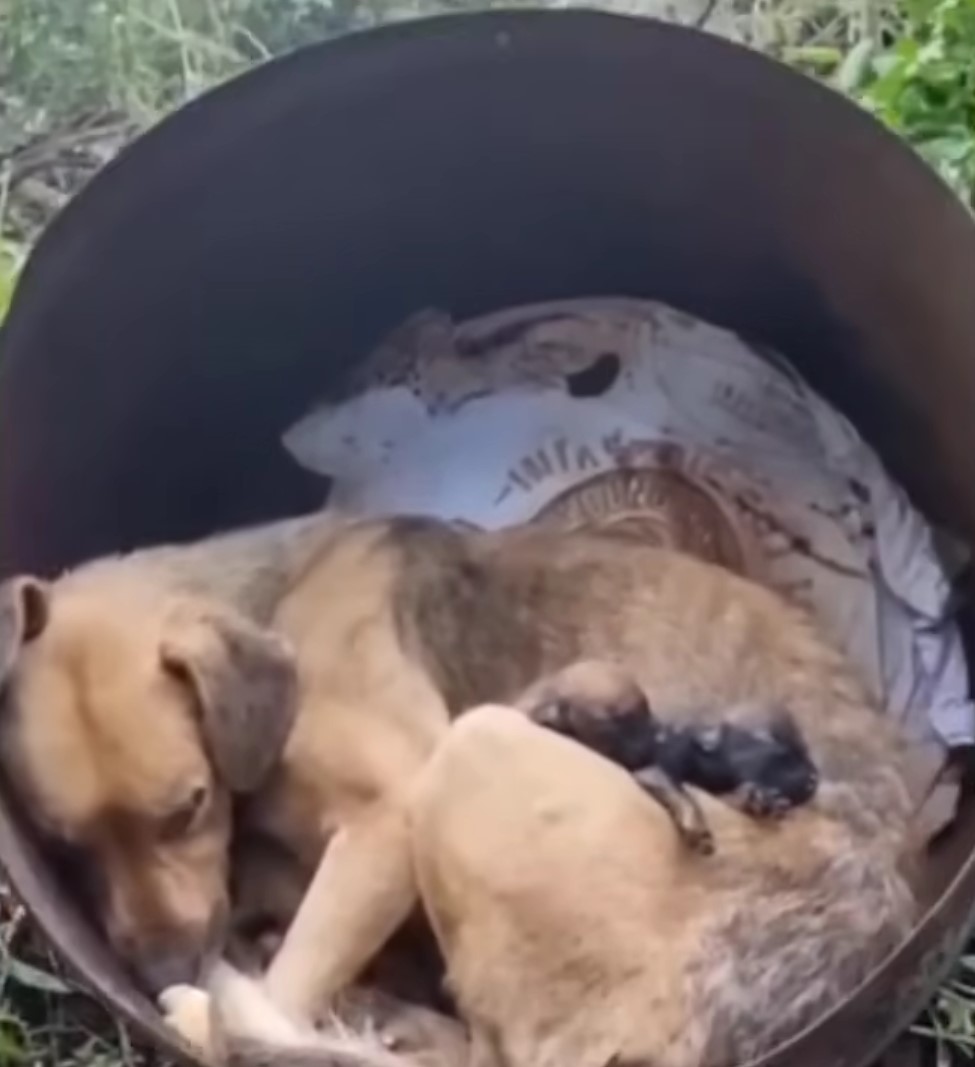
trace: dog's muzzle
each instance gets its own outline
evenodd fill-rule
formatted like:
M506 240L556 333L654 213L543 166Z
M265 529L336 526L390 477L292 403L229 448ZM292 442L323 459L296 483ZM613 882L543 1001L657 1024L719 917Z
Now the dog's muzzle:
M199 983L203 970L204 954L200 951L174 949L148 954L143 958L134 960L134 969L141 985L148 994L155 997L171 986L178 985L195 985Z
M137 980L145 992L154 997L173 985L200 985L222 953L226 932L226 910L221 908L205 928L181 931L164 938L156 938L125 953Z

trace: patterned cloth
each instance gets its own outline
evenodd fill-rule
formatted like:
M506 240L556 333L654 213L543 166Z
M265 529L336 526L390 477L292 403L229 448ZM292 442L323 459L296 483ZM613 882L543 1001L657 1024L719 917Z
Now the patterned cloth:
M782 359L729 333L658 303L620 299L589 299L511 309L458 325L440 312L422 312L397 329L359 368L340 396L316 407L284 436L285 446L300 464L333 479L329 503L356 513L422 512L491 529L546 516L568 524L604 523L655 543L677 546L767 583L813 611L862 672L863 678L890 713L903 719L914 736L952 746L975 741L975 719L959 632L948 610L950 582L935 552L930 529L847 420L816 395Z

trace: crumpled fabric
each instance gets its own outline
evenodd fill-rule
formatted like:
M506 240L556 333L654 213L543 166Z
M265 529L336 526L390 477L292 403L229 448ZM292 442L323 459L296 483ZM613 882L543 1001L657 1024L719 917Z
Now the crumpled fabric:
M696 553L765 582L815 613L826 631L848 654L879 702L919 740L950 747L975 741L975 719L961 639L949 608L950 580L935 551L930 528L848 420L815 394L781 357L677 310L651 301L605 298L518 307L459 324L438 310L422 312L405 322L360 365L341 395L316 406L284 435L284 445L299 464L332 479L329 503L359 514L424 513L491 529L544 517L569 524L596 523Z

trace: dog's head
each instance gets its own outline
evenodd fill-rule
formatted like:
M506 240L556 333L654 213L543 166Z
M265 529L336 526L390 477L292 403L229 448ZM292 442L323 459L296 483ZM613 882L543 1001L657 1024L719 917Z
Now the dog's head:
M43 838L67 858L110 942L150 992L195 979L221 946L226 918L232 798L258 788L282 752L296 712L296 674L289 650L279 638L242 617L210 603L120 581L69 578L48 585L32 578L16 578L0 586L0 755L6 779Z

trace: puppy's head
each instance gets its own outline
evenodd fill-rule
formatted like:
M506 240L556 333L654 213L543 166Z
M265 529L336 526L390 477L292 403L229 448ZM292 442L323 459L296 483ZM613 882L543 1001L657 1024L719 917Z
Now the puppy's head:
M0 585L0 758L6 778L44 839L66 858L109 941L150 992L196 979L221 945L226 921L232 796L256 789L282 752L296 709L296 674L284 642L243 618L202 601L140 588L109 577L67 578L50 586L26 577Z

